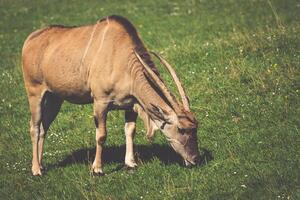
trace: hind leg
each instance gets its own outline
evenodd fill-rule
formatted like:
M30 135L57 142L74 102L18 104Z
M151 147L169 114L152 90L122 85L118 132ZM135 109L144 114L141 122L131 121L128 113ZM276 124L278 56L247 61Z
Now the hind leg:
M43 148L45 136L52 122L53 122L57 115L60 109L63 102L63 100L59 97L49 92L45 92L42 102L41 106L42 110L42 117L41 121L39 138L38 143L38 152L40 169L42 169L43 168L42 163L43 152Z
M30 128L30 133L32 144L32 174L35 175L41 175L41 172L38 157L38 142L40 133L41 115L41 103L42 99L40 95L30 95L29 98L29 104L31 113Z
M42 158L42 154L44 139L44 137L51 123L54 119L58 112L62 102L59 98L51 95L47 92L40 92L43 90L40 88L30 88L29 95L29 104L31 113L30 128L30 132L32 144L32 174L36 176L37 175L42 175L41 171L42 165L41 166Z

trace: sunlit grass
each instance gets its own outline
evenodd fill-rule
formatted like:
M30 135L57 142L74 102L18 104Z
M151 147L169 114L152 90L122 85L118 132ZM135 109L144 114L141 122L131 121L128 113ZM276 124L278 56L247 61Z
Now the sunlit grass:
M0 2L0 142L1 170L0 199L300 199L300 150L299 129L300 103L299 99L300 85L299 69L300 63L300 46L299 3L295 1L164 1L142 1L120 2L116 0L103 2L93 1L35 1L5 1ZM94 22L102 17L111 14L118 14L127 17L135 24L148 48L159 52L172 63L185 86L191 101L192 109L200 123L199 136L201 150L206 160L202 166L191 169L184 168L159 132L150 144L145 137L145 130L140 121L138 123L138 133L135 140L137 151L136 155L139 166L136 171L129 171L123 168L125 138L123 129L124 125L124 111L110 112L108 119L108 135L104 167L107 177L93 177L90 173L90 167L94 157L95 135L91 105L79 106L65 103L60 113L50 129L45 146L45 157L46 173L41 177L32 177L30 173L31 157L31 143L29 135L29 111L22 77L20 52L26 36L35 29L52 24L81 25ZM159 66L167 83L175 92L175 87L167 73Z

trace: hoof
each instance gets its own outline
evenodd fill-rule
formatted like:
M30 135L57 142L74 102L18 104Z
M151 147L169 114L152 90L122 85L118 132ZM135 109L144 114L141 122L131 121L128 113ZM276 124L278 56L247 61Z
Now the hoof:
M42 173L40 169L36 170L32 170L32 175L35 176L42 176Z
M105 174L105 172L104 174L101 167L92 166L92 175L95 176L104 176Z
M93 177L94 176L99 176L97 177L104 176L105 176L105 173L101 172L92 172Z
M133 161L130 160L128 161L125 160L125 166L128 168L136 168L137 166L137 164Z

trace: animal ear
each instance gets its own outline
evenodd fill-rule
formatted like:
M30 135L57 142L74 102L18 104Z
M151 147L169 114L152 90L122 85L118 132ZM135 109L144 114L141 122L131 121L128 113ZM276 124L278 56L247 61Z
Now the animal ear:
M188 113L184 114L186 115L180 116L178 117L179 125L178 129L194 129L198 127L198 123L194 116L192 114Z
M152 108L153 108L152 111L157 114L163 116L165 116L167 113L167 111L166 111L160 107L153 104L151 104Z
M167 112L163 109L159 107L154 107L158 110L156 111L159 112L162 116L163 114L163 116L167 114Z
M150 111L151 112L158 118L162 120L167 122L170 121L166 118L167 114L167 111L166 111L158 106L157 106L153 104L151 104L152 108Z

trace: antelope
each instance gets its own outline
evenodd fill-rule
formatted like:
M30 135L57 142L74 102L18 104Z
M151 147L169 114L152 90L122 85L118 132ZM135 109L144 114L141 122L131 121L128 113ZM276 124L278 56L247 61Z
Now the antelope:
M179 102L169 90L162 79L148 51L139 36L134 26L126 18L113 15L102 19L91 25L72 27L56 25L38 30L30 34L25 41L22 50L22 66L25 88L27 93L31 115L30 124L30 132L32 144L32 172L33 176L42 175L43 166L42 162L44 138L51 124L57 115L64 100L76 104L86 104L93 103L93 113L96 130L96 152L91 171L96 175L103 175L102 164L102 152L107 135L106 120L108 111L117 109L125 110L125 128L126 145L125 164L129 167L136 167L133 149L133 142L137 116L141 117L147 129L147 137L152 137L155 130L160 129L172 147L183 159L187 166L195 165L199 158L197 138L197 121L190 109L189 101L184 89L174 70L166 60L156 53L152 53L167 69L173 78L183 102Z

